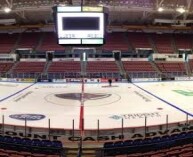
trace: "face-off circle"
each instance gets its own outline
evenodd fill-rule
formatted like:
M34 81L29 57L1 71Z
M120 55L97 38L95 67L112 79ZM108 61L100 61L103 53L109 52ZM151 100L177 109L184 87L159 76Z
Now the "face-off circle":
M111 93L84 93L83 95L84 99L83 97L84 102L84 106L92 107L93 106L99 106L108 105L115 102L119 101L121 97L117 94ZM46 96L45 99L45 100L49 102L57 105L68 106L78 106L79 108L81 101L82 95L81 93L77 93L73 92L75 93L54 93ZM95 103L92 103L93 102Z

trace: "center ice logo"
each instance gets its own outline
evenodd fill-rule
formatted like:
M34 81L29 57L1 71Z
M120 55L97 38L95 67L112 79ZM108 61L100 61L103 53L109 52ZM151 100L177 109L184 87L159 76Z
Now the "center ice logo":
M179 90L172 90L175 92L185 96L193 96L193 91Z
M24 122L24 120L31 121L35 121L40 120L45 118L45 115L37 114L12 114L14 115L9 115L9 117L15 119L19 120L23 120Z
M84 93L84 99L87 100L94 100L107 98L111 96L111 94L101 93ZM80 100L82 96L82 94L80 93L65 93L63 94L55 94L56 97L64 99L76 100Z

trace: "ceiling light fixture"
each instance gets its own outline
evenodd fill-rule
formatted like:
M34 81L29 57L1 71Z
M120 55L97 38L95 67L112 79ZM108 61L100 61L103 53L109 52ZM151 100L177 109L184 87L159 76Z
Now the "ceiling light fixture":
M11 8L7 7L5 7L4 10L5 13L10 13L11 12Z
M176 11L182 14L185 12L185 9L181 7L182 8L177 8Z
M163 12L165 10L161 7L159 7L158 10L158 12Z

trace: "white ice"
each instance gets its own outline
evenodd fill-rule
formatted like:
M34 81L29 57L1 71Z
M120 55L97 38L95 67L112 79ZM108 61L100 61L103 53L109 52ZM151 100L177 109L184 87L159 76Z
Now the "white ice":
M185 96L175 92L172 90L186 90L191 91L193 86L193 82L179 82L167 82L145 83L135 83L137 86L127 83L115 83L112 85L117 87L103 87L109 85L105 84L85 84L84 93L99 94L109 94L110 96L99 99L91 100L84 100L84 113L85 129L97 129L97 121L99 120L101 129L121 128L122 117L124 121L124 127L133 127L144 126L145 114L147 117L147 125L152 125L165 124L166 120L166 115L168 115L170 123L186 120L186 114L180 110L173 107L150 94L137 87L138 86L157 96L162 99L191 114L193 110L191 103L193 102L193 96ZM1 99L8 97L5 101L0 102L0 108L7 108L4 110L0 110L0 122L2 115L5 115L5 123L15 125L24 125L24 121L13 119L9 117L9 115L18 114L42 114L46 116L46 118L41 120L27 122L27 126L38 127L48 127L48 119L51 119L51 128L64 128L71 129L73 118L75 123L75 129L79 129L80 111L81 102L79 100L61 99L55 97L55 94L70 93L81 93L81 84L75 83L60 84L46 83L38 83L19 93L10 97L8 96L25 88L31 84L13 83L0 83L1 88L0 93L0 97ZM188 119L192 119L190 115Z

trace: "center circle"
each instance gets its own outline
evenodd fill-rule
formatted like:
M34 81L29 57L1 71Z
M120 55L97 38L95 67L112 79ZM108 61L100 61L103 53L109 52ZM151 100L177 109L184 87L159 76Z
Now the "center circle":
M67 106L75 106L79 107L81 103L81 100L85 101L84 102L84 106L89 107L99 106L108 105L115 102L119 101L121 98L118 94L112 93L83 93L85 94L73 92L71 93L55 93L47 95L44 99L48 102L58 105Z

